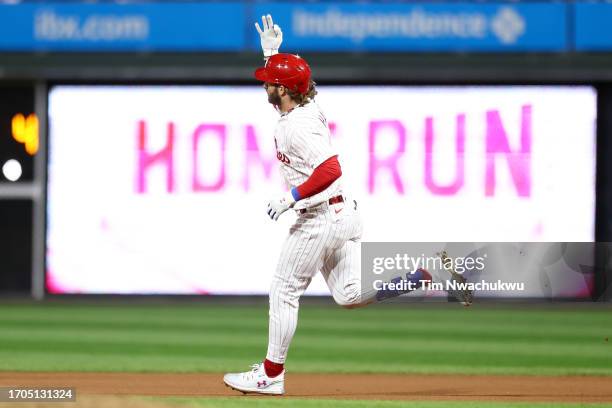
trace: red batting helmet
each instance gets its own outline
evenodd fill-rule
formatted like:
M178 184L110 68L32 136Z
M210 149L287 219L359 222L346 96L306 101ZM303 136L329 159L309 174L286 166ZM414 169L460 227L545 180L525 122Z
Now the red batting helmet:
M304 59L296 55L283 53L279 53L270 57L264 67L258 68L255 72L255 78L261 81L266 82L279 84L304 95L308 92L311 73L310 67Z

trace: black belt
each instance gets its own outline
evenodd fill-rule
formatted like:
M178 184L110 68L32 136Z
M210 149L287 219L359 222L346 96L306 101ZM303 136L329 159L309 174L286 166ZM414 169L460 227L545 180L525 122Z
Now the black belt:
M344 202L344 197L341 195L337 196L336 196L329 199L328 202L329 205L332 205ZM300 209L299 212L301 214L307 213L306 212L310 209L304 208L306 209Z

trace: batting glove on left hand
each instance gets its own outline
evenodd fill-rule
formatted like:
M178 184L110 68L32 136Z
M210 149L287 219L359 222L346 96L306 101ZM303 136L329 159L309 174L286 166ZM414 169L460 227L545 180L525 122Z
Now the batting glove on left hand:
M273 200L269 202L267 208L267 212L271 219L277 221L281 215L289 209L293 207L295 203L295 199L290 191L287 195L280 199Z
M273 55L277 54L283 40L283 35L280 27L273 23L272 17L269 13L267 16L262 16L263 31L257 22L255 24L257 30L260 36L262 50L265 58L271 57Z

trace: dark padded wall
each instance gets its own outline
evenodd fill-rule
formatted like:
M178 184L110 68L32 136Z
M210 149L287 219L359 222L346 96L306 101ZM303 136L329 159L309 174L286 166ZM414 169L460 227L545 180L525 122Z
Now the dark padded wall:
M29 293L31 289L31 273L32 267L31 258L32 236L32 200L0 200L0 292Z

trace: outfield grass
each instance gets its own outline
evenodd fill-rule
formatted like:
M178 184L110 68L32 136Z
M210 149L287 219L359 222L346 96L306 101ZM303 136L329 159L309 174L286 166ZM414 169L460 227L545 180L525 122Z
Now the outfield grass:
M292 372L363 372L518 374L589 374L612 375L612 317L611 308L524 306L520 308L481 306L465 309L456 305L407 305L379 305L360 310L307 306L301 308L298 330L289 355L288 366ZM34 371L220 372L245 369L265 356L267 337L267 309L263 307L215 306L195 304L135 306L60 304L30 304L22 305L0 304L0 371Z

